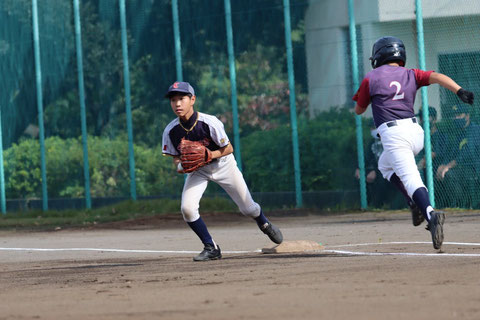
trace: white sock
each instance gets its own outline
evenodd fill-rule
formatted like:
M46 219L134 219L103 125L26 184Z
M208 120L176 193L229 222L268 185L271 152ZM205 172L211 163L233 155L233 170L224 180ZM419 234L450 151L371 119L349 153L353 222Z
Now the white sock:
M429 221L431 218L431 212L435 210L431 207L433 206L428 206L426 209L426 211L428 219Z

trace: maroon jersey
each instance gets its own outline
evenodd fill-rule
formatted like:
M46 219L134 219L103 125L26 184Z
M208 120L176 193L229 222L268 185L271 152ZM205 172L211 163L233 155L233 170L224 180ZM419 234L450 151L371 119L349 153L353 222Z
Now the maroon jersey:
M402 67L392 66L387 64L372 70L366 75L353 99L360 107L365 108L372 102L372 110L375 126L379 127L382 123L394 120L414 117L414 105L416 92L420 87L429 85L429 80L430 74L434 71L424 71L417 69L409 69Z

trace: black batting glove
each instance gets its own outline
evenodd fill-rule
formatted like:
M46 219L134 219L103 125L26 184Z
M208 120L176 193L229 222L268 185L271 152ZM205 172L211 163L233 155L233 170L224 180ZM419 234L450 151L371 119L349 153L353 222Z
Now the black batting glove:
M472 105L474 101L474 96L473 92L471 92L462 88L460 88L457 92L457 96L465 103Z

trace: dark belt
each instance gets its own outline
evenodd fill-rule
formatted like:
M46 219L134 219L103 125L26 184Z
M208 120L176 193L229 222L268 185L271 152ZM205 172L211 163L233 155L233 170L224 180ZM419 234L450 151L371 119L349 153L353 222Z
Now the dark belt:
M396 120L391 121L386 123L387 127L391 127L399 125L398 124ZM411 118L411 119L413 123L417 123L417 119L414 117L415 118Z

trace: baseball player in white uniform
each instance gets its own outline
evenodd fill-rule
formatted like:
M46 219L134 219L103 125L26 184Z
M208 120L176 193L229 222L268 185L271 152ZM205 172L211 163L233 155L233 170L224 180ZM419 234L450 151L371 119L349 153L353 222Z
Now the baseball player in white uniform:
M443 231L444 213L435 212L430 203L427 189L422 180L414 158L424 147L424 131L418 123L414 113L414 103L417 90L421 87L436 83L455 93L465 103L473 104L474 97L473 93L462 88L448 76L436 72L405 68L406 54L403 42L395 37L382 37L376 41L373 47L371 60L373 69L366 75L353 99L357 102L355 106L355 113L362 114L371 102L373 116L384 150L379 159L378 165L383 177L391 182L417 205L428 224L427 228L431 233L434 249L441 249L444 237ZM414 225L419 225L420 217L414 217Z
M195 111L194 106L196 99L193 87L187 82L175 82L169 88L166 95L177 118L170 122L165 129L163 135L163 154L172 156L176 168L179 173L183 172L181 164L179 146L182 139L199 142L210 150L212 161L193 172L187 174L182 194L181 205L181 210L184 219L201 240L204 246L204 250L192 260L197 261L215 260L222 258L220 247L215 243L199 213L199 203L209 181L214 181L222 187L237 205L242 213L255 219L261 231L267 235L273 242L279 244L284 240L281 231L266 218L259 205L253 200L248 188L233 156L233 148L224 129L223 123L214 116Z

